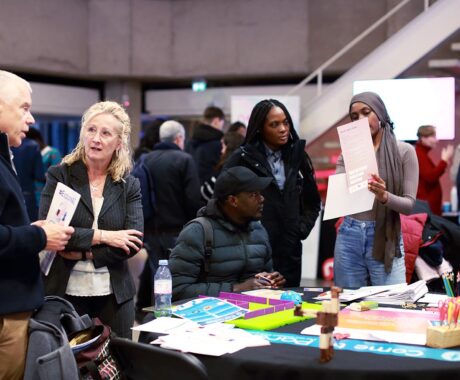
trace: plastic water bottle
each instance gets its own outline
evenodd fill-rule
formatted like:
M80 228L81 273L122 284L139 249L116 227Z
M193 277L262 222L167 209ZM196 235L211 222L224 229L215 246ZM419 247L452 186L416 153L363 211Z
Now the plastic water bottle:
M172 278L171 273L168 266L168 260L159 260L159 266L154 277L154 293L155 303L154 314L156 318L161 317L170 317L172 312L171 309L172 287Z
M451 203L452 207L451 207L453 212L457 212L458 210L458 201L457 192L458 190L456 186L452 186L450 195L451 199Z

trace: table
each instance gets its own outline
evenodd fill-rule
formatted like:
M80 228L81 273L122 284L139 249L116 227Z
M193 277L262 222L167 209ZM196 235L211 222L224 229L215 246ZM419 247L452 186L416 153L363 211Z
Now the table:
M219 357L196 355L203 363L208 371L210 379L215 380L295 380L299 379L326 380L386 380L411 379L415 380L452 379L460 378L460 362L452 362L411 358L336 350L332 361L328 363L319 363L319 349L315 348L280 344L273 344L269 346L249 348ZM282 327L272 331L299 334L302 329L314 323L314 319L291 325ZM154 338L150 335L143 333L139 340L143 342L149 342Z

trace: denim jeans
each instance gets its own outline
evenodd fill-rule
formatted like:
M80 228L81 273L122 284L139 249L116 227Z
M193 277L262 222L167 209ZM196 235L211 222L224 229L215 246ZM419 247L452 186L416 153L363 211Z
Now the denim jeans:
M335 245L334 260L334 283L338 286L347 288L352 287L359 287L371 285L388 285L402 283L406 283L405 272L405 266L403 240L401 234L400 245L402 257L393 259L392 269L390 273L385 273L384 263L374 259L372 254L373 248L375 229L375 221L360 221L347 216L344 220L339 229Z

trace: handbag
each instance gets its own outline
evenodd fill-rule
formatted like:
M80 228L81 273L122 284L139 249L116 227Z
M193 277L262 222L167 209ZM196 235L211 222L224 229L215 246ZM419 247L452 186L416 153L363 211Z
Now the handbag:
M122 371L120 365L113 355L110 348L111 331L110 327L101 323L99 319L94 318L94 325L90 328L79 332L68 338L70 342L79 342L73 349L75 357L80 373L81 379L86 380L118 380L122 379ZM79 341L83 336L83 342Z

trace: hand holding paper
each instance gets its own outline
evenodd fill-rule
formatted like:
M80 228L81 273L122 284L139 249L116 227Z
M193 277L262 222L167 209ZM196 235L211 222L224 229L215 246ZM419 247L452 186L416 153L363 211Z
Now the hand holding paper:
M64 249L72 235L74 231L74 227L60 225L51 223L45 221L41 226L45 233L47 239L47 243L45 249L51 251L59 251Z
M386 186L385 181L377 174L371 173L371 177L368 181L368 187L369 191L375 194L377 200L382 203L386 203L388 200L388 193L386 190Z
M76 192L64 184L59 182L56 187L50 207L47 216L46 221L39 221L34 224L44 229L47 239L47 244L44 250L39 253L40 263L43 274L48 275L50 269L55 257L57 251L64 250L71 235L74 231L74 227L68 227L79 202L80 198L80 194Z

